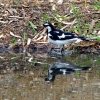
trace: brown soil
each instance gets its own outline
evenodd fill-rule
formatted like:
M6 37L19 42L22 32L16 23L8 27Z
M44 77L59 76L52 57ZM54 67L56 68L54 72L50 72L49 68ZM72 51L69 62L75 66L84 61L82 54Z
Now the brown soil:
M96 0L62 0L64 1L60 4L55 0L34 0L14 0L19 2L18 3L17 5L13 0L2 0L0 3L0 42L5 44L9 44L14 42L15 36L16 38L17 42L20 38L23 44L23 35L25 32L27 40L29 38L31 38L31 43L39 42L43 42L41 43L47 42L47 40L45 32L42 25L44 22L48 21L48 19L44 19L43 14L46 14L51 17L49 21L55 24L55 26L59 28L63 28L66 31L71 31L71 28L74 28L76 24L68 25L65 23L71 23L75 18L74 14L71 13L72 9L72 4L82 12L79 13L80 17L78 19L82 26L82 20L84 20L84 22L89 24L90 26L89 30L87 30L83 28L81 32L89 31L88 32L86 32L90 34L85 34L85 36L93 36L94 38L94 31L96 36L99 35L100 31L99 28L95 28L95 26L100 25L98 24L100 21L100 9L95 9L93 6L94 2L98 1ZM69 16L69 19L62 19L62 21L58 22L59 21L55 20L55 13L56 11L58 15ZM36 27L37 33L36 35L30 26L29 27L29 22L32 22ZM73 31L77 34L81 34L82 36L82 33L80 33L76 30Z

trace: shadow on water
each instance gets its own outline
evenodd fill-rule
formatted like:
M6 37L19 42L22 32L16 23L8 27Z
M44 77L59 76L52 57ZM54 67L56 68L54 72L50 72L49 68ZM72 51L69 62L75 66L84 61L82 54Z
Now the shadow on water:
M0 100L49 100L100 100L100 73L99 69L100 65L100 57L99 55L89 54L74 54L62 56L57 55L51 56L45 53L43 53L35 52L35 57L30 55L29 53L5 53L0 54Z

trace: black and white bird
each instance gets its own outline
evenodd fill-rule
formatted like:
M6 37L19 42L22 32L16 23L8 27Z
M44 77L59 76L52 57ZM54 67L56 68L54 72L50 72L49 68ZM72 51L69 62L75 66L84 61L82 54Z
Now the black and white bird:
M87 42L88 39L82 36L79 36L73 33L63 31L59 29L56 29L51 23L47 22L42 25L47 29L46 33L47 31L47 36L50 42L59 46L57 47L60 48L61 54L63 49L64 44L69 44L74 42L77 43L81 41L86 40Z
M46 82L49 83L54 81L56 76L57 75L61 74L66 75L64 74L69 74L79 71L84 71L91 70L91 67L82 67L72 64L74 63L68 62L64 63L56 62L57 63L53 63L49 66L48 73L48 77L46 78L45 79Z

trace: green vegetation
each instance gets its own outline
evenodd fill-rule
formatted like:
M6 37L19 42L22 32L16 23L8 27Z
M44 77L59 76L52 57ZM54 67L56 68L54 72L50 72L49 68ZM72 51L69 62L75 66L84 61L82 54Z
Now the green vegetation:
M74 74L75 78L76 77L81 75L81 71L76 71Z
M26 33L23 33L23 38L22 39L24 45L27 41Z
M61 15L59 14L55 11L52 17L46 14L43 14L43 20L51 21L53 19L55 23L57 22L59 27L62 28L63 27L62 22L62 21L66 21L71 19L72 18L76 19L76 25L75 26L77 27L73 27L68 31L73 31L77 30L80 34L83 33L82 30L82 25L83 27L84 26L83 28L87 29L88 28L89 30L89 23L88 25L84 25L86 26L80 24L83 24L81 23L79 17L80 19L80 12L78 8L76 8L73 4L72 6L72 10L73 14L67 17L65 15ZM85 22L84 24L86 24Z
M13 0L14 4L17 5L18 5L18 0Z
M44 22L45 20L49 22L51 17L50 16L46 14L42 14Z
M29 63L32 68L34 67L37 61L38 60L35 60Z
M13 37L13 41L15 41L9 44L12 46L13 46L17 44L17 38L15 37Z
M37 34L36 27L33 23L29 21L29 25L32 29L35 34Z
M99 2L95 2L93 5L96 10L100 10L100 2L98 1Z
M91 30L91 23L84 18L85 17L87 16L83 14L85 13L82 13L80 10L80 9L73 4L71 4L72 12L73 13L68 16L64 15L57 14L59 13L56 11L52 14L54 16L51 16L47 14L43 14L43 20L46 21L44 20L51 22L53 18L53 22L55 23L59 23L57 24L59 28L63 28L64 26L64 25L63 21L67 21L67 22L72 19L74 18L76 21L74 25L75 26L73 26L69 29L68 30L68 31L77 32L79 34L81 34L85 36L88 35L88 37L92 37L95 36L96 38L96 34L92 34L92 33L96 28L97 31L100 27L100 20L97 19L96 23L95 24ZM98 10L100 9L100 2L95 2L93 5L94 8ZM86 0L85 1L85 3L84 4L86 8L87 4ZM97 38L100 38L98 36L97 36ZM96 39L98 40L100 39L98 39ZM95 26L95 29L94 28ZM66 29L65 30L66 32Z

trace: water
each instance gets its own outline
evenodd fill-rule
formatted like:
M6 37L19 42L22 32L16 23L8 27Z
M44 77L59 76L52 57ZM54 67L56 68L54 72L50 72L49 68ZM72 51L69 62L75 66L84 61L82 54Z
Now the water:
M100 100L100 73L99 69L100 63L100 57L99 55L89 54L75 54L63 56L64 57L57 55L59 56L51 56L47 54L39 54L35 55L32 59L30 63L29 60L31 57L26 54L13 54L5 53L0 56L0 100ZM54 63L68 63L70 62L76 66L76 65L82 67L91 67L91 70L84 71L72 72L69 74L60 74L56 75L55 80L52 82L47 83L44 79L48 77L48 70L51 64Z

